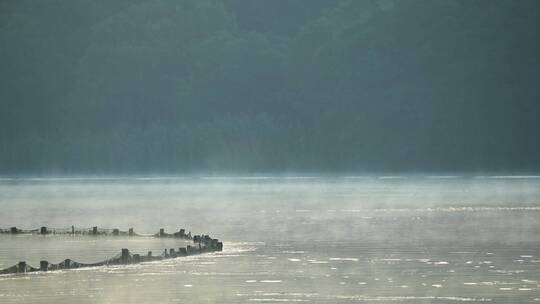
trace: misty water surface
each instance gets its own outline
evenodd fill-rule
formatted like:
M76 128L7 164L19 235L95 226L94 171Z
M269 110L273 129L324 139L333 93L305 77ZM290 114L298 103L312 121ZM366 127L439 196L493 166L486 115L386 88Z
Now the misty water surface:
M0 277L0 303L7 303L203 303L303 302L320 303L396 302L417 303L489 302L494 303L534 303L539 301L540 259L540 179L536 177L474 176L426 176L262 177L214 177L54 179L4 179L0 182L1 228L71 227L135 228L140 233L153 233L162 227L171 232L183 227L195 233L207 233L224 241L224 252L139 265L86 269ZM10 266L23 258L34 264L44 257L61 259L73 257L84 262L115 254L123 245L139 250L179 246L154 240L99 239L1 235L0 268Z

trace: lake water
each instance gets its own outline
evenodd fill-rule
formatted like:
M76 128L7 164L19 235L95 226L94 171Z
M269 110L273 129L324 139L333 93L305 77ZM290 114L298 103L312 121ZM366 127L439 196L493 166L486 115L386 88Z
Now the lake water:
M138 233L156 233L161 227L171 232L183 227L197 234L209 234L224 241L224 252L133 265L0 276L0 303L272 303L276 302L343 303L444 303L473 302L508 303L540 303L540 178L532 176L384 176L310 177L239 177L28 179L0 179L0 228L72 227L134 228ZM81 262L94 262L116 255L122 247L141 253L183 246L173 240L145 238L106 238L16 235L0 235L0 268L6 268L24 259L36 267L45 258L55 263L68 257Z

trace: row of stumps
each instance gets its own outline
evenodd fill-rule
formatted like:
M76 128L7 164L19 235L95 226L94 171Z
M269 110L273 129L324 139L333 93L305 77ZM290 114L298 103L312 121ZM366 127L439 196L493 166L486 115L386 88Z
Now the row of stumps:
M130 253L129 249L123 248L119 257L114 258L100 262L90 264L77 262L70 259L66 259L58 264L52 264L45 260L40 261L40 268L35 268L22 261L15 265L6 269L0 270L0 274L24 273L40 271L44 272L47 271L81 268L114 265L121 265L136 264L144 262L157 261L206 253L219 251L223 251L223 243L216 239L211 238L209 235L196 235L192 237L190 232L189 235L190 239L193 240L194 244L181 247L176 250L175 248L165 249L162 255L154 256L151 251L144 255ZM159 233L154 235L156 237L164 237L187 238L188 236L182 228L178 233L166 234L162 228Z
M13 234L31 234L48 235L52 234L57 235L78 235L101 236L131 236L129 237L138 236L145 236L135 233L133 228L129 228L128 231L122 231L118 228L110 229L100 229L96 226L89 228L76 229L73 225L71 228L51 229L44 226L37 229L25 230L14 227L7 229L0 229L0 233ZM185 229L181 229L177 232L171 233L166 233L162 227L158 232L152 236L161 237L170 237L186 239L192 239L191 232L186 233Z
M125 236L136 236L137 234L135 233L133 228L131 228L127 231L121 231L117 228L104 230L99 231L97 225L89 229L75 229L74 225L71 228L53 229L44 226L37 229L25 230L15 227L11 227L8 229L0 229L0 233L15 234L39 234L43 235L54 234L69 234L73 235L77 234L82 235L102 235Z

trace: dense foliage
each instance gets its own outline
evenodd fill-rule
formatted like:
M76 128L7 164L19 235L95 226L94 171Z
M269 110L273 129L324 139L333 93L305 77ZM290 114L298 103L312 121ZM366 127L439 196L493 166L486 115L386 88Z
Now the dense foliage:
M0 0L0 174L53 173L63 174L116 173L272 172L445 171L540 171L540 36L540 2L536 0L291 0L287 1L245 0L194 0L190 1L92 0Z

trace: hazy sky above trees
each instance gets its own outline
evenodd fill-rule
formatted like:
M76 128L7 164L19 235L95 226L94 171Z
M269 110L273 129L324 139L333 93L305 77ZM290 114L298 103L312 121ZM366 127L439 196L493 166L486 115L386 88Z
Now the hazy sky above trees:
M540 168L540 0L473 0L195 0L191 1L95 0L0 0L0 174L163 174L292 172L537 172Z

